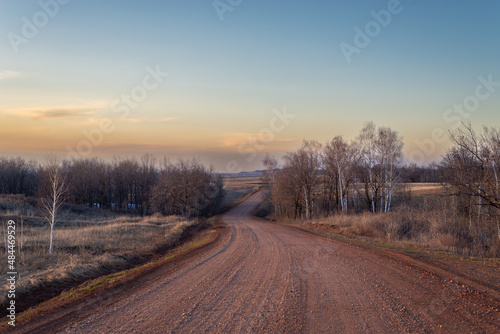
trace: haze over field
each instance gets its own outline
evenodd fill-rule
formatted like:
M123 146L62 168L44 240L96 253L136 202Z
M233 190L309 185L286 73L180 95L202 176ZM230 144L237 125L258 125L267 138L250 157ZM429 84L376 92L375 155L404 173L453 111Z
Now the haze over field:
M0 154L38 159L49 149L62 156L96 156L110 159L115 155L128 156L148 153L175 158L196 156L220 171L254 170L260 167L265 151L277 156L300 147L303 138L325 142L338 134L350 139L355 137L365 122L370 120L398 131L404 138L406 159L420 164L438 160L450 143L445 134L462 121L471 122L475 128L499 125L500 85L498 33L500 29L500 2L492 0L479 2L469 1L266 1L86 1L68 0L0 1Z

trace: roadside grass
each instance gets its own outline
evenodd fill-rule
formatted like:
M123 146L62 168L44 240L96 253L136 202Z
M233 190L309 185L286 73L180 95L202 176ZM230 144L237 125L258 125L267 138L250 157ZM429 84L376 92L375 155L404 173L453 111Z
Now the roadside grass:
M496 219L485 214L480 217L476 215L467 217L453 209L454 203L449 202L454 200L447 196L445 190L441 184L435 183L402 184L403 193L394 198L395 205L391 212L383 213L360 212L338 213L325 217L317 217L309 221L284 217L275 217L272 211L273 207L268 200L262 203L255 212L257 216L274 220L280 223L313 227L317 231L328 228L328 233L358 239L407 247L421 247L435 251L461 255L474 258L500 258L500 240L497 235Z
M431 253L438 256L442 259L460 259L465 257L480 262L495 266L500 266L500 243L494 234L490 235L479 241L470 237L466 242L458 237L459 231L453 229L448 220L444 219L435 212L415 212L403 210L386 213L378 213L340 214L306 221L298 219L279 219L277 222L303 228L320 234L342 238L393 249L403 249L408 252L414 251Z

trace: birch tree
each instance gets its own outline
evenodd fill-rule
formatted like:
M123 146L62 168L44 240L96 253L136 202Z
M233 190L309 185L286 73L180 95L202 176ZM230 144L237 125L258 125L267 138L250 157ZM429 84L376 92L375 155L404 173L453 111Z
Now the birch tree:
M360 145L361 152L360 167L359 173L364 184L365 190L365 198L372 212L376 212L376 207L380 190L380 185L376 173L377 162L376 149L376 128L373 122L370 122L365 124L358 137L358 141Z
M402 160L402 153L403 141L397 132L385 127L377 129L373 122L370 122L365 124L358 138L361 149L361 153L359 174L365 186L365 198L370 207L371 211L376 212L378 208L380 212L388 212L391 207L395 183L397 179L397 172Z
M57 221L59 211L61 206L64 202L67 189L66 178L65 174L61 166L58 162L56 158L48 155L46 163L43 169L43 180L41 184L41 194L40 199L42 210L44 210L46 220L50 223L50 239L49 254L52 254L53 250L53 234L55 225Z
M349 144L340 136L337 136L325 146L324 151L323 163L324 167L327 206L327 211L330 211L330 202L335 199L338 211L346 212L348 204L348 196L349 188L353 180L353 172L357 163L357 152L353 143Z
M397 132L385 127L379 128L376 140L376 145L382 172L382 190L381 199L382 203L380 207L380 211L389 212L391 208L395 184L398 178L399 168L402 162L402 152L403 142Z

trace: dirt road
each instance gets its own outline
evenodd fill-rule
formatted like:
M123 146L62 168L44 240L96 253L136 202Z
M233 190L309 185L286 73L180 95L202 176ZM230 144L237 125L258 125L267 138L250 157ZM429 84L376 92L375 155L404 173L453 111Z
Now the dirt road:
M398 333L405 332L428 333L500 333L500 293L497 285L484 286L438 268L430 267L408 258L373 248L328 239L287 227L252 219L250 213L263 197L262 193L257 193L225 215L224 220L228 227L227 231L212 249L193 255L187 260L164 272L122 292L104 305L88 305L84 316L47 317L18 328L19 332L100 333L295 333Z

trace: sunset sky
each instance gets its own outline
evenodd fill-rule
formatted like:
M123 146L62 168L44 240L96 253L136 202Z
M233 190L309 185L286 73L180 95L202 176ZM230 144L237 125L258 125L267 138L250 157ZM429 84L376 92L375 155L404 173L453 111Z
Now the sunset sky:
M109 159L115 155L134 156L151 153L159 157L196 157L220 171L254 170L260 167L265 151L280 156L299 147L304 138L326 142L338 134L353 140L366 121L374 121L377 125L391 127L404 137L406 159L420 163L438 160L450 142L436 139L461 121L470 122L476 127L500 125L500 2L496 0L399 1L274 1L268 0L142 1L52 0L32 1L2 0L0 7L0 155L39 159L47 151L57 152L61 158L79 155Z

